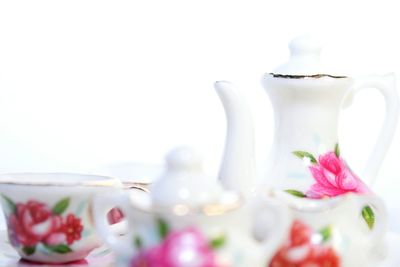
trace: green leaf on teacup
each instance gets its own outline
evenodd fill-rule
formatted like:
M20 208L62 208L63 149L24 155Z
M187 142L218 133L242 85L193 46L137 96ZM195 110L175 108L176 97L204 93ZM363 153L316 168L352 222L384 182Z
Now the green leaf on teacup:
M28 256L34 254L36 250L36 247L34 246L32 247L23 247L22 250L24 253L25 254Z
M56 203L52 210L53 214L60 215L68 208L70 200L70 198L64 198L62 199Z
M222 235L218 236L212 239L209 244L211 248L216 249L223 247L226 242L226 237L225 235Z
M16 206L16 204L8 197L3 194L2 195L2 196L6 203L12 213L15 213L17 209Z
M139 250L142 249L143 245L143 241L142 240L139 236L137 236L134 238L134 242L135 248Z
M340 157L340 150L338 142L335 146L335 147L334 151L336 156L339 157Z
M366 222L369 228L369 229L373 229L375 221L375 215L371 207L369 206L365 206L362 210L362 216Z
M331 238L332 233L331 228L329 225L328 227L326 227L320 230L319 232L322 238L322 242L326 242L327 241Z
M295 190L289 189L288 189L284 191L294 196L302 198L305 198L306 196L303 192Z
M46 245L46 248L52 252L62 254L64 254L72 252L72 249L68 246L64 244L60 244L55 246L50 246Z
M160 218L157 219L157 224L159 236L163 239L168 235L169 231L169 227L166 221Z
M303 151L293 151L292 153L296 156L301 159L308 158L310 159L311 163L316 164L317 164L317 160L316 159L311 153Z

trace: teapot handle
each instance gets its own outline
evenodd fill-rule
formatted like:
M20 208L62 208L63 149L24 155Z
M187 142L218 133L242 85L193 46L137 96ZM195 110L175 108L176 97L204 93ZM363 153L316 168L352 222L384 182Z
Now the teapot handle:
M275 199L270 198L266 198L256 201L252 211L252 233L254 238L261 243L262 256L265 257L262 262L269 262L279 248L285 241L289 232L292 221L291 214L289 208L281 202Z
M103 194L95 197L93 203L93 210L94 220L97 232L100 236L114 251L118 251L120 253L126 252L128 256L133 254L135 248L131 245L132 241L131 236L132 228L129 224L129 211L130 209L129 204L130 202L129 195L126 193L121 192L117 194ZM128 225L124 234L118 235L112 225L109 224L107 215L111 209L116 208L114 207L118 207L126 217Z
M386 114L382 129L379 134L377 141L373 150L367 161L367 163L363 171L363 175L362 177L365 182L370 185L374 183L380 167L394 135L399 115L399 99L395 84L395 77L393 73L381 76L373 75L364 77L356 78L353 89L345 100L344 107L346 107L350 105L355 94L365 88L375 88L383 95L386 107Z

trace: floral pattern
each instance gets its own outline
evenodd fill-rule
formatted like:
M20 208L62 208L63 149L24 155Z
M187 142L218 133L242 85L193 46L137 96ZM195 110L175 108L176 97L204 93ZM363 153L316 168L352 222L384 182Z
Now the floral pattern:
M310 163L308 167L315 182L311 186L308 191L304 193L296 190L285 190L289 193L298 197L305 197L315 199L320 199L334 197L348 193L365 194L371 193L367 186L351 171L344 160L340 155L339 145L336 143L334 150L319 156L317 160L311 153L303 151L294 151L293 154L298 157ZM369 228L373 228L375 217L373 210L370 206L365 206L362 211L361 214L365 220Z
M328 245L330 237L330 229L329 227L322 230L318 233L314 233L312 229L302 222L297 220L293 224L288 239L273 257L268 267L309 267L313 266L318 267L340 267L340 259L333 248ZM314 241L318 239L318 242Z
M62 216L68 208L70 199L66 198L62 199L55 204L52 209L44 203L34 200L30 200L25 203L14 203L9 197L2 195L3 199L7 204L11 212L8 218L7 224L8 224L10 240L14 246L21 247L22 251L27 255L31 255L35 253L37 245L41 244L49 251L62 254L72 252L70 246L76 241L80 240L83 229L81 219L70 213L65 216Z
M122 211L118 208L114 208L110 210L111 211L107 214L108 222L111 224L115 224L120 222L123 221L124 217L124 215Z
M210 243L201 232L194 227L189 227L181 230L169 231L168 226L163 220L158 222L160 236L161 240L159 244L150 248L142 249L140 239L136 239L136 242L139 252L133 259L130 266L135 267L215 267L221 266L217 264L216 256L213 250L223 245L222 239L217 239L220 241L212 240Z
M336 144L335 150L319 156L318 161L315 158L311 153L300 151L292 152L297 156L301 158L308 158L311 163L309 169L315 181L315 182L305 194L309 198L313 198L317 199L336 196L351 192L363 194L369 192L369 191L365 184L350 170L340 154L339 146Z

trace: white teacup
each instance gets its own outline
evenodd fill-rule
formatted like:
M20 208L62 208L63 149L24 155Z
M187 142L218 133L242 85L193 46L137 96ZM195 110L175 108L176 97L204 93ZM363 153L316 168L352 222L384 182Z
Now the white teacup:
M327 266L334 267L377 266L384 256L385 246L384 241L387 228L387 218L385 206L379 198L373 195L367 195L347 194L332 198L317 200L297 197L278 190L272 193L273 197L286 205L291 215L291 227L286 239L271 261L269 267L284 266Z
M95 230L92 213L92 200L95 195L106 193L118 193L123 185L117 179L99 176L62 173L16 173L0 175L0 197L6 220L10 242L23 259L37 262L52 263L59 263L70 262L83 259L94 249L102 245L101 241L98 237Z

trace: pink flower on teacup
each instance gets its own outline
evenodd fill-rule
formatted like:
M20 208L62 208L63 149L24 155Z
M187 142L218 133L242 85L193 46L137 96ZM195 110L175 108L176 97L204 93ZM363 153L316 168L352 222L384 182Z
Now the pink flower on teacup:
M163 242L157 246L141 252L134 258L131 264L131 267L217 267L216 258L213 251L205 237L195 228L189 228L179 231L175 231L168 234Z
M197 229L193 228L189 228L181 231L172 232L166 239L162 250L164 259L168 265L165 266L178 267L190 266L193 267L211 267L216 266L215 261L215 257L213 252L209 246L208 242L205 238Z
M368 193L369 191L365 184L350 170L342 158L334 152L329 152L319 157L317 164L310 166L309 168L316 183L312 185L310 189L306 192L306 196L310 198L315 198L317 199L327 197L332 197L344 194L349 192L358 193Z
M110 210L111 211L107 214L108 222L111 224L115 224L120 222L124 219L124 215L122 211L118 208L114 208Z
M36 201L29 201L25 204L20 203L16 205L16 212L10 216L9 225L14 241L25 246L34 246L46 237L59 226L59 219L57 216L53 216L50 209L44 204Z

